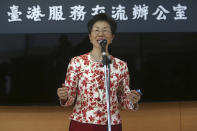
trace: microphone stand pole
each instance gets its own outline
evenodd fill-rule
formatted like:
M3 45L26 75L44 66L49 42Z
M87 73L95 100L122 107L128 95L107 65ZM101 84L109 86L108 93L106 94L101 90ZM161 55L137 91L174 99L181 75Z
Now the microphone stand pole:
M111 131L111 120L110 105L110 60L107 56L105 52L102 52L103 60L103 62L102 60L104 66L105 80L106 95L107 109L107 114L108 126L108 130L106 131Z

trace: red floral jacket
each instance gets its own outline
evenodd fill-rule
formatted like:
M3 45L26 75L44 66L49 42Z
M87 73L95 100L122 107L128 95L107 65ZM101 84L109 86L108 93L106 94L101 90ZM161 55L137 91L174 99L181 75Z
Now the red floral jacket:
M107 125L107 113L106 94L106 90L104 86L104 69L101 63L95 62L91 59L90 53L88 53L83 55L72 58L68 66L65 82L65 85L68 91L68 100L60 105L64 106L68 106L73 104L76 98L76 102L72 113L70 119L84 123ZM127 64L123 61L115 57L111 57L112 61L110 65L111 70L110 79L110 96L111 124L113 125L121 123L120 115L120 111L119 107L132 110L128 96L130 95L129 80L129 74Z

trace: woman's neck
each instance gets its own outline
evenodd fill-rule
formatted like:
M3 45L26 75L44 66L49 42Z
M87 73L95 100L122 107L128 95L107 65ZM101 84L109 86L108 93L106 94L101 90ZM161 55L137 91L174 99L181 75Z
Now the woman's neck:
M102 62L102 58L103 60L101 49L97 49L93 48L93 49L90 53L91 59L96 62ZM109 56L109 54L110 53L106 52L107 56Z
M92 54L93 55L98 58L101 58L102 56L102 54L101 49L95 48L93 48L91 52ZM109 55L109 53L106 47L106 53L108 57Z
M97 49L98 50L94 49L91 51L91 52L93 56L97 58L101 58L102 56L101 50Z

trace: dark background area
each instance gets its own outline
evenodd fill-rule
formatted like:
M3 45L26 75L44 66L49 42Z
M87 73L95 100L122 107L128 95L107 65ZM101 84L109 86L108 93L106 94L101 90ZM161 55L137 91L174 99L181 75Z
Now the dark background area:
M83 33L78 33L74 34L0 34L0 105L59 105L57 94L56 96L57 89L64 81L68 62L70 61L71 57L89 52L91 49L91 45L87 34ZM128 63L131 79L131 88L135 89L139 88L143 91L142 102L169 101L186 101L197 100L197 50L197 33L171 33L117 33L110 48L110 51L112 55L121 59Z

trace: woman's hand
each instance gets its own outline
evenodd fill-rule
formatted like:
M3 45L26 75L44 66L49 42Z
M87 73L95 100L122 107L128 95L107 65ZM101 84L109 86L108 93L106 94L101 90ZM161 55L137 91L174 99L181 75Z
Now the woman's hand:
M68 94L68 90L65 88L65 84L62 84L62 87L58 88L57 90L57 94L60 100L67 100L68 96L67 92Z
M131 94L129 96L130 101L134 104L138 103L141 98L141 95L135 90L131 90Z

